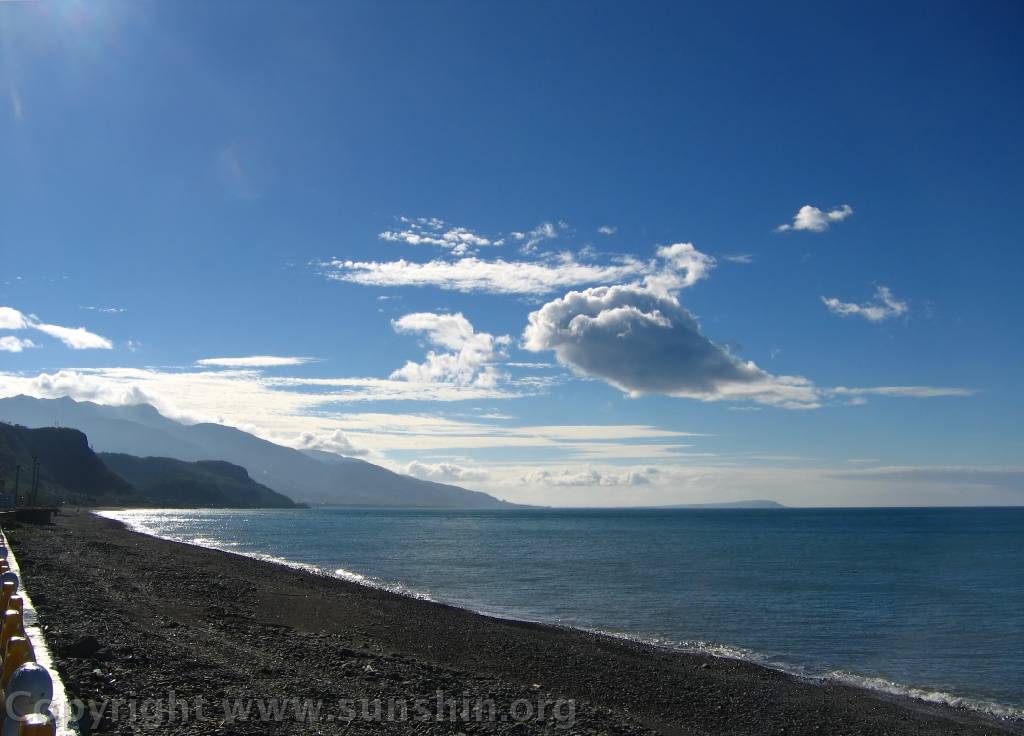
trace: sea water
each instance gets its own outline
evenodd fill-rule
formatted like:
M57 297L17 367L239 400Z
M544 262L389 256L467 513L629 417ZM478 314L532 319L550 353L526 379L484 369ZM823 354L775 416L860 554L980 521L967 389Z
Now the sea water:
M474 511L317 508L289 510L136 510L105 513L150 534L294 565L499 616L572 626L650 641L664 646L742 658L812 678L828 678L1019 718L1024 716L1024 508L1006 509L524 510Z

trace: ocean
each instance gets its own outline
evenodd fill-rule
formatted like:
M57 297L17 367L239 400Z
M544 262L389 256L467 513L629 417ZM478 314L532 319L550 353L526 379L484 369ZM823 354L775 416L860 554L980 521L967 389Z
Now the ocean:
M560 510L456 511L334 508L289 510L134 510L103 513L150 534L301 567L494 615L582 628L648 641L664 646L746 659L809 678L833 678L861 686L984 710L1001 716L1024 717L1024 508L976 509Z

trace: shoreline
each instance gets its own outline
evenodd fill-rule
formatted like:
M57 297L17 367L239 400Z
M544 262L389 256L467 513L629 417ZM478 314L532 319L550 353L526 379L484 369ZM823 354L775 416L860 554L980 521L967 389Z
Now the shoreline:
M241 645L254 635L269 650L306 650L307 676L332 675L317 687L325 692L372 693L396 679L395 693L427 693L435 683L446 691L486 692L510 703L513 695L544 693L575 700L581 724L611 733L847 733L969 734L1024 733L1024 723L836 682L815 682L744 660L681 651L602 632L498 617L282 563L272 564L242 553L169 540L132 529L122 521L85 513L61 517L54 528L17 527L9 533L58 654L58 666L77 697L145 691L153 682L172 684L182 668L138 662L134 648L148 637L159 639L170 629L177 644L188 644L196 662L209 658L229 687L215 679L185 677L184 687L194 691L200 686L234 694L308 689L277 665L256 667L262 657ZM99 606L121 625L100 627L108 641L86 631L92 622L74 612L75 604L84 609ZM108 653L96 660L68 655L72 640L92 635ZM211 637L234 656L206 656L193 645ZM237 733L301 733L283 722ZM552 723L517 723L515 733L543 733ZM108 668L120 670L112 683L89 675ZM394 678L367 674L400 669ZM369 651L372 662L353 670ZM132 649L125 662L117 653ZM170 647L170 660L181 659Z
M166 536L114 516L125 509L99 509L92 512L97 516L121 525L130 531L166 541L239 556L327 578L338 579L375 590L450 607L497 621L536 625L628 642L672 654L707 656L740 662L783 674L813 685L833 683L851 687L876 695L962 711L974 712L1003 722L1024 726L1024 708L945 691L926 689L918 686L890 680L884 677L839 671L821 673L801 671L798 667L779 662L770 662L758 652L741 646L718 642L700 642L701 646L689 646L685 643L665 643L636 634L527 618L480 609L434 598L429 592L417 591L400 583L376 582L374 578L349 570L342 574L315 565L268 554L242 552L226 547Z

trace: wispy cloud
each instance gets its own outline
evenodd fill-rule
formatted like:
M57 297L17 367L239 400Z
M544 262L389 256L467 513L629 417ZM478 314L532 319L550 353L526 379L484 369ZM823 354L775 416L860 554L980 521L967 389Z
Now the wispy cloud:
M485 292L499 294L548 294L559 290L593 284L622 282L642 278L651 289L675 289L688 286L707 276L715 264L714 259L700 252L691 243L677 243L657 248L655 259L643 260L632 257L621 257L606 263L584 263L568 252L527 261L485 260L473 256L450 260L437 259L424 263L402 260L382 262L364 262L333 260L319 264L323 274L330 279L365 285L393 287L408 286L432 286L460 292Z
M616 226L606 225L602 225L597 228L597 232L602 235L611 236L617 233L618 229Z
M58 339L68 347L76 350L93 349L112 349L113 345L109 339L89 331L84 328L72 328L51 324L38 322L33 324L32 328Z
M42 322L34 315L27 315L12 307L0 307L0 329L16 330L31 329L44 333L59 340L68 347L78 350L85 349L110 349L114 346L111 341L82 327L73 328Z
M456 255L466 255L472 252L475 247L499 246L505 243L503 239L491 239L464 227L453 226L438 218L416 218L400 217L401 227L379 233L378 237L384 241L404 243L410 245L432 245L451 250Z
M853 214L853 208L845 204L828 211L824 211L812 205L805 205L799 209L791 224L783 224L776 227L776 232L783 232L793 230L799 231L822 232L826 230L833 224L843 221Z
M646 262L630 258L620 262L602 265L578 262L572 255L557 260L533 261L482 260L476 257L466 257L451 261L437 259L424 263L401 260L381 262L373 261L333 260L320 264L326 277L334 280L380 287L429 286L460 292L486 292L500 294L543 294L580 285L622 280L639 276L651 270Z
M732 254L722 256L723 260L731 263L747 265L754 263L754 256L750 254Z
M290 446L357 456L367 450L378 452L470 449L542 448L568 456L605 457L638 456L669 457L680 439L693 434L646 425L571 425L511 426L479 419L464 421L435 415L377 411L352 412L351 407L375 400L415 402L507 398L515 394L449 384L422 384L382 379L293 379L267 376L256 370L160 370L152 368L99 368L58 371L31 376L0 372L0 396L28 395L43 398L67 397L110 405L152 404L167 416L189 422L212 421L231 425Z
M127 312L126 308L115 307L104 307L83 305L80 308L87 311L91 311L106 314L118 314Z
M338 410L336 396L320 387L284 383L248 369L166 371L126 368L72 370L34 376L0 372L0 396L28 395L49 398L64 396L111 405L151 403L168 416L188 421L218 421L282 444L352 456L369 453L399 471L409 471L409 460L419 459L421 466L410 469L428 479L472 475L474 487L527 503L586 505L658 504L770 498L786 503L824 505L905 505L909 503L1007 503L1020 498L1024 473L1020 468L923 467L907 468L808 468L778 467L783 458L755 464L760 455L732 456L703 451L690 452L685 442L698 435L647 425L510 426L503 422L456 419L432 413ZM417 384L405 384L407 399L419 400ZM522 461L507 460L510 449L521 454ZM503 461L486 460L499 451ZM468 390L445 385L445 390Z
M876 290L872 301L862 304L843 302L837 298L821 297L822 301L831 312L844 317L853 316L858 316L872 322L879 322L908 313L909 307L907 303L896 298L887 286L878 286Z
M835 396L881 396L915 398L958 397L968 397L977 394L977 389L954 387L910 386L881 386L879 387L837 387L828 389L828 393Z
M39 347L34 342L29 339L24 339L13 336L8 335L4 336L0 336L0 352L20 353L24 350Z
M521 250L524 253L531 253L536 251L540 243L546 240L552 240L558 238L560 234L568 229L568 224L562 220L556 223L548 222L544 222L527 232L521 232L515 231L509 234L513 239L523 243Z
M207 358L197 360L195 365L204 366L237 367L265 367L294 366L312 362L315 358L304 357L259 355L254 356Z

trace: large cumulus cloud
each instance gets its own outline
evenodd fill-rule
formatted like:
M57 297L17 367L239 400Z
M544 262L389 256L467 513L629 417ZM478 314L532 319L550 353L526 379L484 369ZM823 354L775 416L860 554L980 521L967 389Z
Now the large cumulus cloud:
M558 360L581 375L598 378L634 396L649 394L662 394L706 400L741 399L794 408L809 408L819 405L819 391L805 378L771 375L750 361L743 361L702 335L698 322L671 291L637 284L598 287L570 292L529 314L529 323L523 335L523 346L530 351L553 350Z

